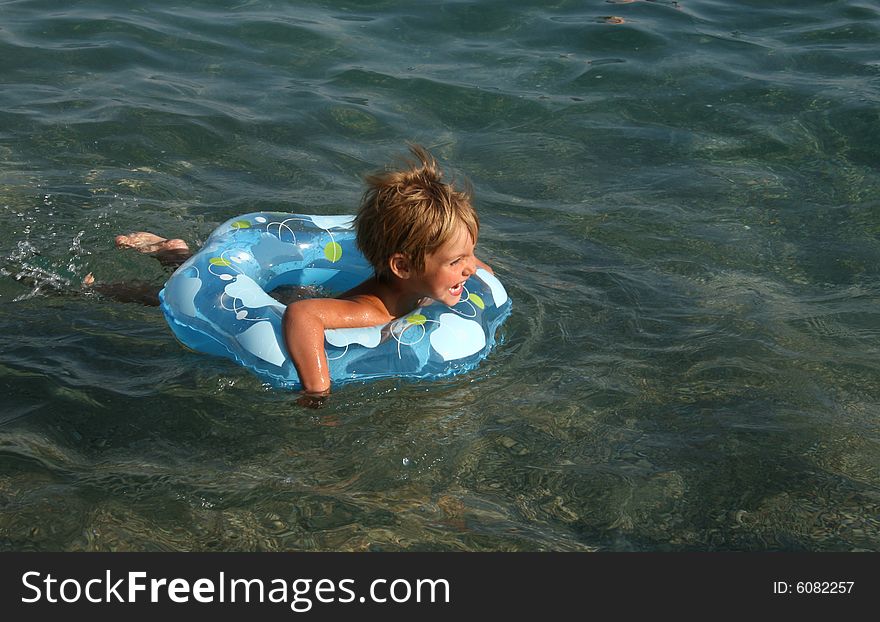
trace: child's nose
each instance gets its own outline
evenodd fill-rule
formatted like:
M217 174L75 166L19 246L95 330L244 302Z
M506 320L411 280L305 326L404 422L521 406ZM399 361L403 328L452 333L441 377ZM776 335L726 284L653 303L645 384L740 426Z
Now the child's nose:
M469 276L475 273L477 268L475 258L470 258L465 263L465 268L464 273Z

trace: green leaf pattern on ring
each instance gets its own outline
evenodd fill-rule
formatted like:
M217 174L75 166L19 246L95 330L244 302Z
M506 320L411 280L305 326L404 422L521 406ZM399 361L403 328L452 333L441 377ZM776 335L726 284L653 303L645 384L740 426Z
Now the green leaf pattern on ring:
M342 255L342 248L340 244L334 241L330 241L324 248L324 255L329 261L333 263L337 262L341 259Z

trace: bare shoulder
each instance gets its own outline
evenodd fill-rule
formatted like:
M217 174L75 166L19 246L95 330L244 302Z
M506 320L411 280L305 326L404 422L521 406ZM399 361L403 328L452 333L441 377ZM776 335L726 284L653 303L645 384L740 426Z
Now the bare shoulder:
M324 328L349 328L371 326L386 323L393 319L377 297L365 295L342 298L317 298L298 301L287 306L286 315L290 320L295 322L299 318L308 317L313 320L319 321Z

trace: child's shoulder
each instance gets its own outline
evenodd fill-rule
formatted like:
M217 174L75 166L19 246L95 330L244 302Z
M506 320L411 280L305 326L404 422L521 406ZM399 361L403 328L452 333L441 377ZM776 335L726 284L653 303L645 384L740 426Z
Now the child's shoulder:
M323 328L354 328L386 324L394 318L388 311L381 299L376 296L365 294L351 295L347 292L338 298L314 298L296 301L287 306L286 313L292 321L296 322L298 318L312 318L320 323Z
M399 310L400 305L399 294L386 284L375 278L371 278L339 296L338 299L348 301L357 305L363 309L365 313L369 312L371 316L376 317L376 313L384 317L384 321L391 321L400 315Z
M383 286L376 278L370 278L334 298L344 300L361 300L366 301L367 299L374 298L381 300L383 296Z

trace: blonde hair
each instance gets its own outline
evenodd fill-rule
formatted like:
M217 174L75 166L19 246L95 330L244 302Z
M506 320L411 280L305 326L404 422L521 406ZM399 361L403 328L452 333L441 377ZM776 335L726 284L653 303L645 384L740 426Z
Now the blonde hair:
M355 222L358 246L373 268L378 279L387 280L392 275L388 261L397 252L407 257L416 272L423 272L425 265L425 257L447 242L456 232L459 224L464 224L475 243L479 230L479 220L471 203L472 191L467 183L462 191L441 181L443 174L433 157L427 150L418 145L410 144L410 151L417 161L404 160L405 167L399 170L385 171L367 176L365 180L367 185Z

